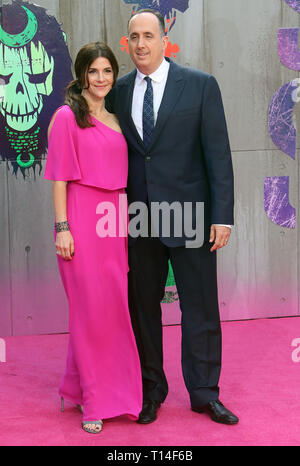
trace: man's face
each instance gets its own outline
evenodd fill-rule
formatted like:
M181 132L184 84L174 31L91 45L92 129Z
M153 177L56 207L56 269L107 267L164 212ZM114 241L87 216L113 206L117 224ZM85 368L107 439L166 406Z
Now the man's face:
M162 36L158 18L151 13L141 13L132 18L129 24L129 38L128 36L129 51L132 59L135 65L143 74L148 75L152 74L160 65L163 61L168 40L167 36Z

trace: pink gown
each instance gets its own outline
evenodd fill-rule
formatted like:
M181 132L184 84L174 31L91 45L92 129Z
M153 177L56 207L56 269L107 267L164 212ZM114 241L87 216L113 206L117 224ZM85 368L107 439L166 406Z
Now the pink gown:
M48 180L67 181L67 216L75 246L75 254L72 261L66 261L57 255L59 269L69 304L69 343L66 367L59 389L59 395L77 404L83 405L83 421L91 421L125 415L136 421L142 408L142 383L139 357L131 324L127 296L127 274L128 270L127 249L127 203L124 189L127 183L128 161L127 145L124 136L92 117L94 127L82 129L76 124L75 116L70 108L65 105L58 110L50 135L47 160L44 178ZM104 222L100 223L108 212L105 206L112 212L110 226ZM103 229L110 229L110 236L104 237ZM113 235L114 228L117 234Z

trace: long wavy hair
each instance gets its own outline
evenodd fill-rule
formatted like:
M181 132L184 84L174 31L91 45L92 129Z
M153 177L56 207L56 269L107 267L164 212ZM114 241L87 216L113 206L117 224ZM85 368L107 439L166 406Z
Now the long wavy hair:
M112 51L107 44L100 42L92 42L82 47L78 53L76 58L74 67L75 71L76 79L70 82L67 88L66 93L65 104L71 108L75 116L78 127L85 128L94 126L90 119L90 114L88 104L85 98L81 94L83 89L89 88L88 79L88 71L92 63L99 57L105 58L109 61L113 71L113 86L115 85L119 71L119 66L116 58Z

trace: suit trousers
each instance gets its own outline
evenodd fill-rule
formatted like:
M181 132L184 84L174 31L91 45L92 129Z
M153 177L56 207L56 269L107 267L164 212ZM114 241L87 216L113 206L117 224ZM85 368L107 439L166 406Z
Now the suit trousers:
M141 363L143 382L143 401L155 401L162 403L166 398L168 391L168 385L163 366L163 339L161 302L164 296L166 282L168 274L168 261L171 261L180 303L182 340L181 344L183 377L189 394L192 407L201 407L210 401L217 400L219 395L219 389L218 385L221 367L221 330L218 301L216 252L210 252L211 244L206 241L201 248L190 249L183 247L168 247L158 238L138 238L129 248L129 265L130 269L128 278L129 294L129 307Z

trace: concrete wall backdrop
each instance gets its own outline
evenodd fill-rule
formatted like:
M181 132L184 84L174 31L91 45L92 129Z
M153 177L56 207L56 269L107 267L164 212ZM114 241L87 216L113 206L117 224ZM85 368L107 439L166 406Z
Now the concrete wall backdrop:
M222 92L231 144L235 176L235 224L229 245L218 253L219 289L221 320L234 320L299 315L298 297L299 293L299 231L296 216L298 211L299 145L295 134L300 122L298 105L289 105L289 119L285 119L284 104L287 100L287 92L275 100L277 110L273 139L270 135L269 124L274 115L269 113L270 104L274 94L285 84L299 77L300 63L297 44L284 43L286 50L279 56L277 35L280 28L298 28L300 24L299 0L191 0L187 1L154 0L153 5L165 9L170 41L168 53L175 62L207 71L217 78ZM5 155L3 137L0 143L0 336L66 332L68 328L68 316L67 303L58 272L53 237L53 218L51 184L43 179L46 151L39 155L39 164L17 171L16 157ZM89 41L104 40L111 46L118 58L122 75L133 69L130 58L122 41L132 9L144 3L130 0L34 0L36 4L47 9L47 15L54 15L67 37L67 42L72 61L81 46ZM180 313L173 286L171 290L172 304L163 304L164 323L180 322ZM294 157L286 153L276 142L276 133L281 141L291 137L291 132L297 142ZM289 182L289 192L277 197L275 190L280 180ZM270 177L273 182L269 191L264 192L265 179ZM284 53L292 55L292 44L294 56L289 62L284 60ZM267 216L264 205L264 196L270 209ZM282 221L284 214L289 215L290 223ZM0 0L0 6L14 2ZM153 2L144 0L145 5Z

